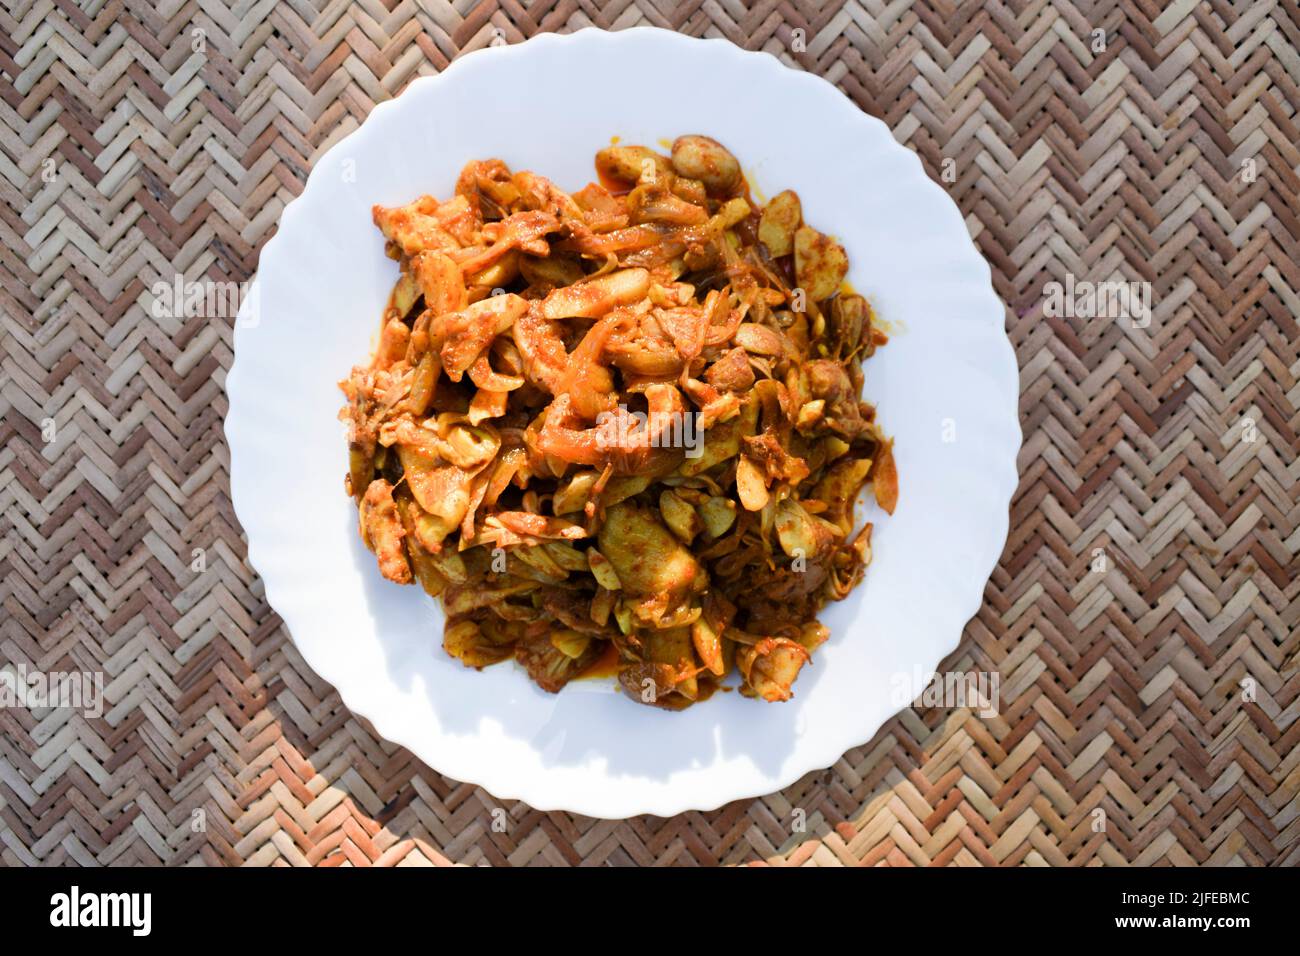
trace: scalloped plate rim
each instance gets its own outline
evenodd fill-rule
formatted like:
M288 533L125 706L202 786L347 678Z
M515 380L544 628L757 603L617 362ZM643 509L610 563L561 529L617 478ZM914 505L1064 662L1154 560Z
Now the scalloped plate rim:
M631 42L650 33L657 42L709 47L723 55L753 63L763 61L766 70L782 72L782 81L818 87L818 95L838 102L836 108L856 123L874 127L873 134L884 133L890 147L908 155L911 182L898 187L927 189L941 196L960 222L962 217L949 196L925 175L918 157L895 140L885 124L855 107L839 90L819 76L788 69L770 54L743 50L720 38L696 39L648 26L613 32L588 27L571 34L541 34L520 44L483 48L457 59L439 74L415 79L399 97L377 104L360 126L334 144L315 162L302 192L283 208L278 231L263 248L256 285L269 262L278 259L287 227L306 205L318 173L333 154L377 129L372 119L398 109L416 88L442 87L461 74L467 64L487 64L492 57L527 56L529 49L556 44L576 45L583 42ZM868 742L897 707L867 731L859 728L803 748L798 766L773 778L771 788L757 793L715 793L711 795L614 799L607 797L590 800L574 792L554 793L541 786L530 786L493 767L441 769L422 741L411 738L410 729L385 713L355 712L369 720L378 734L403 747L449 776L484 788L498 798L523 801L542 811L563 810L614 819L644 814L667 816L691 810L712 810L735 800L751 798L782 789L813 770L830 766L848 750ZM1019 479L1015 462L1022 440L1018 416L1019 376L1015 355L1003 329L1003 308L991 285L991 271L963 227L958 246L981 265L981 294L988 320L981 320L996 332L1003 367L985 370L1004 394L1008 446L1001 450L1011 464L995 477L994 497L1005 505L991 518L997 541L986 545L980 563L984 582L995 568L1009 529L1009 505ZM229 403L225 425L231 456L231 496L240 524L255 511L253 477L240 470L240 447L251 441L249 429L254 427L239 399L249 365L244 322L235 321L234 358L226 380ZM965 625L982 605L983 586L958 601L949 619L961 618L943 655L930 665L931 670L958 645ZM294 637L294 643L308 666L335 687L344 703L351 707L348 674L325 674L311 644ZM276 601L279 584L263 575L268 604L279 611L291 635L290 618L297 614ZM260 572L264 569L263 548L245 526L248 542L248 564Z

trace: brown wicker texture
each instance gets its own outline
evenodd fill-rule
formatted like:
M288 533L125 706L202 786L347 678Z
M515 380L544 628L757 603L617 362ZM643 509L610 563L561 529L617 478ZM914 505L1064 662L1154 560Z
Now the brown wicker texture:
M1298 380L1300 15L1295 0L930 2L591 2L584 0L242 4L5 0L0 19L0 277L0 667L105 673L105 712L0 708L0 858L7 864L802 864L1295 865L1300 862ZM230 502L222 384L231 360L231 320L153 318L146 291L156 279L244 279L315 158L413 79L499 37L514 44L537 32L649 24L732 40L828 78L894 130L959 203L1003 297L1022 370L1024 446L1010 539L980 611L945 669L999 672L1002 712L988 719L969 709L909 708L862 747L782 792L708 813L610 822L499 804L485 791L444 778L372 733L301 660L250 569ZM1069 275L1151 282L1152 323L1045 317L1045 284Z

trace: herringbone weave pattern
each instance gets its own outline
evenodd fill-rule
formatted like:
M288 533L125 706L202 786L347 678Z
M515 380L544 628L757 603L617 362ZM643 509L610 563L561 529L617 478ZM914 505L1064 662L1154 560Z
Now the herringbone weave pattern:
M0 46L0 310L0 667L104 672L106 705L99 718L65 710L0 708L0 859L11 865L52 864L933 864L1300 864L1298 412L1300 13L1294 0L919 2L483 0L169 2L4 0ZM1001 673L1002 713L910 708L838 763L780 793L710 813L612 823L497 803L488 793L440 776L373 734L300 659L249 568L229 497L222 383L231 359L231 320L154 318L143 304L157 279L244 279L315 158L418 75L439 71L460 52L545 31L647 24L727 38L828 78L917 152L957 201L993 271L1022 367L1024 447L1009 544L950 668ZM1045 317L1045 284L1066 277L1152 282L1152 323Z

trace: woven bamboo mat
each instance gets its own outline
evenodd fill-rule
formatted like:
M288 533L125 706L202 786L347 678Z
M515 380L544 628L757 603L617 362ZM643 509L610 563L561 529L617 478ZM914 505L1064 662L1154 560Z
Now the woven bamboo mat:
M1300 143L1300 13L1294 0L962 3L590 0L169 3L4 0L0 44L0 319L0 667L105 674L103 714L0 707L0 858L7 864L802 864L1295 865L1300 862L1298 518ZM438 71L460 52L545 31L647 24L729 39L827 77L916 151L961 207L1003 298L1022 369L1024 446L1010 539L980 612L944 669L999 673L1003 706L992 719L966 708L908 708L870 742L783 792L708 813L610 823L511 804L439 775L375 735L300 659L249 568L229 497L223 382L232 357L230 320L154 318L143 305L156 279L244 279L315 158L418 75ZM1045 289L1066 277L1151 283L1151 323L1046 317Z

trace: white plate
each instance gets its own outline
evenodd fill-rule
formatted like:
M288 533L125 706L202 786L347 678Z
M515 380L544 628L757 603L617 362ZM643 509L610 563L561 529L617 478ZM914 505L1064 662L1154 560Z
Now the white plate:
M776 791L867 741L899 707L898 688L933 669L956 644L1004 544L1019 444L1017 367L987 266L974 248L957 208L881 122L864 115L830 84L724 42L641 28L614 33L588 29L474 53L375 108L362 126L323 155L262 253L257 287L237 321L227 421L235 509L249 537L249 558L306 661L385 737L408 748L437 771L533 806L614 818L643 813L667 815ZM712 135L735 152L762 194L797 190L808 222L842 240L851 259L850 279L898 334L866 364L866 395L895 439L902 497L892 518L875 512L874 561L861 588L822 615L833 635L799 679L792 702L772 706L728 693L676 714L622 699L612 682L579 681L558 695L544 694L510 663L475 673L441 650L442 614L420 590L383 581L357 535L355 509L342 490L347 458L336 382L367 355L396 270L370 220L371 204L397 205L423 193L447 198L464 161L495 156L576 190L595 177L591 157L613 137L650 146L685 132Z

